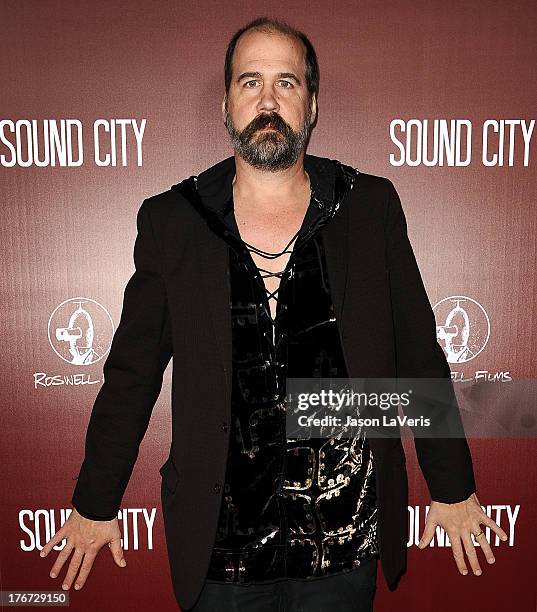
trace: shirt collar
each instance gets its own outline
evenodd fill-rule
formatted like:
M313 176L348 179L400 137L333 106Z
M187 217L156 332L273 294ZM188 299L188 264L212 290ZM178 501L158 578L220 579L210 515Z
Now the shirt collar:
M235 157L231 156L217 163L197 176L197 190L204 205L217 213L222 217L230 212L230 207L233 193L232 184L235 173ZM314 201L320 210L330 207L333 202L335 186L335 164L333 160L306 154L304 158L304 167L310 178L310 184Z

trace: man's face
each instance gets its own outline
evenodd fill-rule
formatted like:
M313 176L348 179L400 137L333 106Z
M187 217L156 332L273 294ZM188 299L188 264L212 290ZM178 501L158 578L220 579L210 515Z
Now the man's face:
M315 94L310 98L305 79L305 49L300 42L282 35L248 31L239 40L234 52L232 76L228 97L224 97L222 105L223 118L235 149L244 160L255 168L274 172L293 166L307 142L311 123L315 120L316 110Z

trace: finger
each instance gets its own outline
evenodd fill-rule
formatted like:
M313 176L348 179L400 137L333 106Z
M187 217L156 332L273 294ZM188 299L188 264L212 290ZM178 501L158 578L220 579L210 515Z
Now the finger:
M124 553L121 544L121 539L119 538L111 541L109 544L113 558L117 565L121 567L126 567L126 561L124 557Z
M74 548L74 545L68 540L63 549L59 553L54 564L53 565L50 574L50 578L56 578L61 570L65 562Z
M434 535L435 531L436 524L434 521L429 519L426 523L422 536L417 546L421 549L426 547L431 541Z
M499 536L501 540L506 541L508 537L504 530L500 527L490 518L486 515L481 519L481 522L491 529Z
M487 540L483 531L482 530L480 535L476 537L474 534L475 541L479 544L488 563L491 564L495 562L495 559L489 544ZM474 529L479 532L480 526L478 524Z
M79 572L74 586L75 590L79 590L83 587L90 572L97 554L98 553L92 552L86 552L83 559L82 565Z
M50 551L53 547L64 539L64 533L63 529L59 529L51 538L42 548L40 555L42 557L46 557Z
M462 534L462 540L464 545L465 551L469 561L474 574L478 576L482 574L474 544L471 539L470 530Z
M452 536L448 534L451 543L453 556L456 564L459 571L462 575L467 575L468 573L465 561L464 554L459 536L457 535Z
M84 551L79 549L75 549L65 577L62 585L62 589L67 590L69 589L77 573L81 563L84 556Z

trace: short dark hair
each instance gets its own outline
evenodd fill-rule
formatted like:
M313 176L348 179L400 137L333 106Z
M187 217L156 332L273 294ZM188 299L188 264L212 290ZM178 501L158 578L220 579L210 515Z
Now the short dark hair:
M253 30L268 33L279 33L296 39L300 41L304 44L306 52L305 57L305 77L310 99L314 93L318 98L319 82L319 68L316 53L312 44L306 35L282 20L265 17L260 17L250 22L236 32L231 39L228 45L225 60L224 75L226 96L229 92L232 76L232 61L236 45L241 35L249 30Z

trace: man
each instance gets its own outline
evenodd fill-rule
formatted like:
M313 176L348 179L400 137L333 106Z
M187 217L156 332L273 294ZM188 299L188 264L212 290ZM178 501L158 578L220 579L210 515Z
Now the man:
M406 566L407 488L404 453L400 439L367 438L361 434L343 441L330 438L295 441L286 438L284 397L286 377L450 377L449 366L437 341L434 318L406 233L406 224L398 195L389 179L363 173L335 160L305 154L307 142L317 116L318 68L314 49L306 36L282 22L261 18L240 29L231 40L226 57L223 117L234 147L234 156L144 202L139 211L135 257L136 271L126 287L121 321L104 367L105 381L94 404L86 439L86 454L72 499L74 509L67 522L43 548L44 556L65 537L67 541L50 574L55 578L73 550L63 588L82 588L98 550L108 542L117 565L125 565L116 516L169 361L174 354L172 405L173 435L169 458L161 468L163 513L175 596L183 610L325 610L336 604L340 610L372 610L378 557L388 584L393 589ZM433 499L420 547L428 545L438 524L448 532L458 571L467 573L464 552L475 575L481 573L471 534L475 536L489 564L495 560L479 525L489 526L504 540L508 536L483 512L476 496L471 457L465 438L415 439L417 455Z

